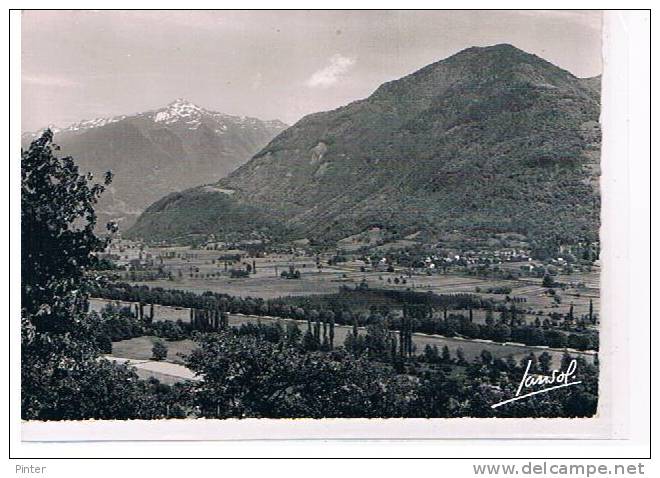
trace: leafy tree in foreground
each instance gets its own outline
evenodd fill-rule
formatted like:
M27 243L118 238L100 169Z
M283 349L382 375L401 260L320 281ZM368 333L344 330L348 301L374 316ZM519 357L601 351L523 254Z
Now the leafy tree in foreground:
M413 381L409 377L396 375L391 367L341 351L305 353L283 344L274 344L252 336L238 336L229 331L216 334L200 334L197 338L199 345L188 357L187 366L204 378L195 384L195 402L204 417L269 417L273 418L300 417L320 418L327 417L380 417L411 416L416 395Z
M95 235L96 217L94 207L100 195L111 180L110 172L106 174L104 185L91 184L91 175L81 176L72 158L58 158L52 152L58 148L52 143L53 133L48 130L21 154L21 233L22 245L21 268L22 278L21 341L21 412L24 419L54 420L59 419L110 418L152 418L156 416L156 405L149 383L140 381L133 370L99 358L99 349L95 339L93 317L86 313L86 271L92 268L97 260L93 253L103 250L106 242Z
M103 184L92 184L92 175L82 176L71 157L58 158L53 153L58 147L52 143L53 133L48 129L26 149L22 151L21 164L21 242L22 308L31 319L38 331L71 331L70 314L83 298L81 292L85 279L85 271L93 267L97 260L93 254L104 249L107 242L94 234L97 221L94 207L104 189L112 180L112 174L107 172Z

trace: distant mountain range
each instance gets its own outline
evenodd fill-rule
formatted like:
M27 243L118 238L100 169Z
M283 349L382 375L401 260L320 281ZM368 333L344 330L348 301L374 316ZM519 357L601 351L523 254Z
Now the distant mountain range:
M466 244L504 233L521 234L532 247L555 249L559 244L598 239L600 200L598 184L600 153L600 78L581 79L539 57L505 44L488 47L472 47L400 79L381 85L370 97L331 111L308 115L273 139L248 162L220 181L166 196L146 209L128 235L150 239L193 238L212 234L216 237L280 237L330 242L377 227L396 238L413 234L428 241L451 237Z
M52 127L55 143L61 147L60 154L73 156L82 171L94 173L99 179L109 169L114 175L113 183L103 196L98 207L99 225L113 219L119 223L122 230L127 229L147 206L168 193L219 180L245 162L285 128L285 124L279 121L264 121L254 118L234 116L207 110L182 99L178 99L163 108L133 115L82 121L65 128ZM39 132L23 134L23 144L27 145Z

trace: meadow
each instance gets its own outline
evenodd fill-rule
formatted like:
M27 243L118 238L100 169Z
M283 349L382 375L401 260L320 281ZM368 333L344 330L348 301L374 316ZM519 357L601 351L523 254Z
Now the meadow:
M125 358L136 360L152 360L152 348L155 341L160 340L156 336L142 336L113 343L112 355L116 357ZM192 340L184 339L185 340L171 341L162 340L168 350L167 357L162 361L181 365L185 364L184 356L190 353L196 346Z
M599 289L600 266L596 264L591 267L591 271L556 275L554 279L565 286L556 289L559 302L542 285L542 278L524 277L510 280L497 278L484 278L451 270L445 273L410 272L406 269L395 267L393 272L375 270L359 259L327 265L331 255L309 256L292 253L272 253L262 257L243 257L240 261L226 264L217 258L225 255L240 254L239 250L216 250L196 249L180 246L168 248L146 248L143 256L152 258L155 266L170 274L170 278L141 281L137 278L133 283L169 289L178 289L200 293L211 291L242 297L257 297L268 299L290 296L301 296L336 293L341 286L354 286L363 283L372 288L424 291L434 292L438 294L469 293L499 301L504 299L505 295L488 293L489 288L506 286L511 288L510 297L524 298L523 310L546 315L553 312L567 314L572 306L577 317L588 314L591 301L595 314L600 312ZM229 271L255 265L255 271L242 278L232 278ZM299 279L284 279L280 274L292 267L301 274ZM524 262L511 262L500 265L502 270L517 270ZM136 250L129 250L125 257L135 257ZM482 314L476 314L479 321Z

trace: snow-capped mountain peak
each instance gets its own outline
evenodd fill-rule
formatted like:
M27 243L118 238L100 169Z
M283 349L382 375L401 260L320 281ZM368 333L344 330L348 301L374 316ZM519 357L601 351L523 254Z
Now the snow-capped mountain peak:
M169 104L164 108L155 112L153 116L153 122L169 124L183 120L187 122L198 122L201 115L206 112L204 109L182 98L179 98Z
M50 129L54 134L76 132L81 132L87 130L104 126L108 124L115 123L125 119L126 115L103 118L97 118L90 120L83 120L72 124L66 127L61 128L51 124L47 127L34 132L29 132L22 135L24 137L36 137L41 135L46 129Z
M64 129L61 131L76 131L89 129L103 126L120 121L126 118L126 115L117 116L106 118L98 118L90 120L85 120L75 123Z
M287 128L285 124L277 120L269 121L263 121L255 118L242 116L235 116L205 109L183 98L178 98L167 105L161 108L140 113L81 121L64 128L59 128L51 125L50 129L55 133L81 133L87 130L98 128L124 120L135 121L144 121L156 123L159 127L168 126L182 127L189 130L197 130L203 123L211 128L218 135L226 134L229 130L257 128L264 127L274 130L280 130ZM34 132L23 133L22 137L27 138L36 137L43 133L44 129Z
M184 98L178 98L173 101L166 106L169 108L184 110L198 110L200 111L204 109L200 107Z

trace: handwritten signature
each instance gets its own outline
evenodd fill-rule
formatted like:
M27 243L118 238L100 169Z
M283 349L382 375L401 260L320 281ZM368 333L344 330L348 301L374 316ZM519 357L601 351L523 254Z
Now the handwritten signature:
M529 373L532 361L528 361L525 372L516 392L516 396L498 403L491 405L491 408L496 408L509 403L513 402L539 394L566 387L576 385L581 383L581 381L569 381L575 374L577 367L577 362L574 358L569 364L565 372L556 369L552 371L550 375L534 374ZM534 391L521 395L524 390L539 386L546 386L550 385L549 387Z

